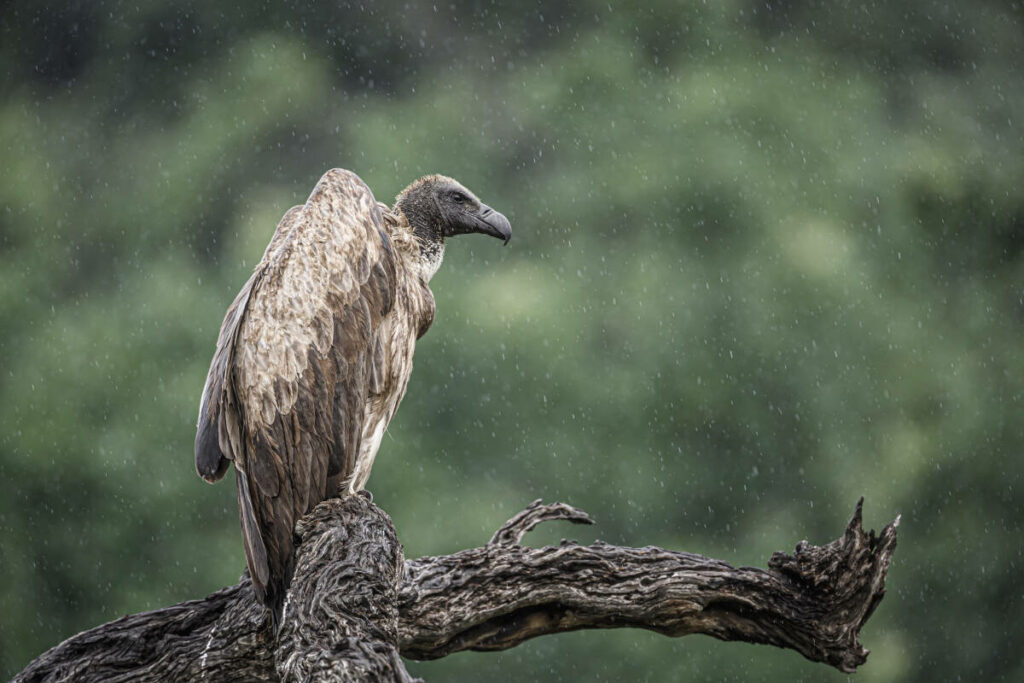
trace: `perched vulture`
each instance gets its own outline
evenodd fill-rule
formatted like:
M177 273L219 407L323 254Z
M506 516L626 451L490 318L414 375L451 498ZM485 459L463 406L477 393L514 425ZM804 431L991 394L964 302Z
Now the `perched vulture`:
M438 174L421 178L400 193L393 208L377 202L368 187L352 172L336 169L323 175L305 204L286 211L256 269L226 312L200 403L195 450L197 473L209 483L219 480L233 461L244 549L255 592L277 624L294 566L293 528L298 519L327 497L359 491L365 485L384 433L405 392L411 369L415 341L432 325L435 303L427 283L440 266L447 236L478 232L509 241L510 222L453 179Z

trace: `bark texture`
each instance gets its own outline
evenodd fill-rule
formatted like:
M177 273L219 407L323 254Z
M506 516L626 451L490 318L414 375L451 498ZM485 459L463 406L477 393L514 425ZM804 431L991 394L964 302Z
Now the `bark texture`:
M485 546L450 555L405 561L389 516L360 495L325 501L300 522L297 567L276 639L267 613L256 601L249 578L202 599L119 619L72 637L31 662L14 681L298 680L411 680L398 654L413 659L433 659L464 650L502 650L539 635L589 628L638 627L676 637L698 632L721 639L776 645L850 673L865 661L869 652L858 643L859 631L884 595L884 580L896 545L897 518L877 535L863 531L860 502L842 537L822 547L801 541L793 554L775 553L765 569L731 566L719 560L654 547L630 548L598 543L585 547L572 542L536 549L520 545L524 534L543 521L592 522L585 512L564 504L533 504L507 522Z

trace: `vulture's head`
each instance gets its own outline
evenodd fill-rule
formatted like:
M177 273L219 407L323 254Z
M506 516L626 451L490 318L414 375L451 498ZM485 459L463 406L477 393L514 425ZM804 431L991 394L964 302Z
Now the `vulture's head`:
M480 201L474 194L454 179L440 175L431 175L419 179L397 196L395 208L405 216L421 243L432 244L443 244L445 238L462 234L479 233L499 238L507 244L511 236L511 226L506 217Z

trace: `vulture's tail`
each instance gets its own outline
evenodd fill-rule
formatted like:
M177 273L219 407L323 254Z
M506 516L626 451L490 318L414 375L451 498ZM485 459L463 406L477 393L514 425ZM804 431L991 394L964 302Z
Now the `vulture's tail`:
M237 494L244 549L249 572L257 599L271 609L276 632L284 597L282 587L271 584L269 566L266 547L262 538L250 494L246 473L236 466L236 474Z

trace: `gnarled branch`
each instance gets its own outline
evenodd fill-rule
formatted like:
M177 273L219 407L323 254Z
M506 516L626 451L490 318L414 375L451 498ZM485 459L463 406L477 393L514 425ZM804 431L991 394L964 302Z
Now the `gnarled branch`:
M599 543L586 547L571 543L536 549L515 544L540 519L590 520L585 514L566 505L540 506L537 502L511 520L494 536L516 540L441 557L426 557L408 562L400 594L402 654L413 659L431 659L462 650L502 650L538 635L589 628L639 627L676 637L700 632L725 640L765 643L796 650L806 657L852 673L869 654L857 641L860 629L884 593L884 579L895 547L897 519L877 537L862 530L861 500L842 538L820 548L801 541L793 557L777 552L769 563L770 569L734 568L722 561L654 547L628 548Z
M598 542L587 547L572 543L533 549L519 545L523 535L543 521L558 520L592 523L584 512L564 504L543 505L536 501L501 527L487 545L451 555L404 561L388 515L359 496L323 501L297 528L302 541L279 637L273 638L265 611L255 602L249 578L206 598L120 619L79 634L43 654L14 679L18 681L97 680L300 680L345 676L354 680L409 680L398 654L414 659L433 659L463 650L501 650L543 634L590 628L638 627L675 637L700 632L720 639L773 644L850 673L866 660L868 652L858 642L859 631L883 596L885 577L895 549L898 518L877 536L863 531L860 502L841 539L817 548L802 540L793 555L775 553L767 569L735 568L721 561L655 547L627 548Z

